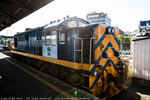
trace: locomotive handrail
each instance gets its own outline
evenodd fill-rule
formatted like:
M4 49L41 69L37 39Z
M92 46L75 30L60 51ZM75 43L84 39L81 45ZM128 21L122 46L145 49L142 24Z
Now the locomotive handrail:
M39 55L39 42L40 41L36 40L36 44L37 48L36 49L37 55Z
M76 51L82 52L81 53L81 64L83 61L83 39L81 38L75 38L74 41L74 62L76 62L76 56L75 58ZM81 50L76 50L76 40L81 40Z
M92 40L96 38L97 37L91 37L90 42L90 49L89 60L89 64L91 64L91 53L92 49L91 51L92 47Z

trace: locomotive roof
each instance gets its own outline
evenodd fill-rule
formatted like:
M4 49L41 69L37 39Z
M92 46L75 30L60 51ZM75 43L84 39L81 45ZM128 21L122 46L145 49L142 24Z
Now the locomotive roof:
M88 24L90 23L85 20L80 18L75 17L71 17L64 20L61 20L61 21L50 24L45 27L45 29L51 27L56 27L62 25L66 26L67 22L74 20L72 21L78 21L83 22L87 24Z
M52 27L56 27L62 25L66 26L67 22L74 20L77 21L83 22L87 24L87 25L90 23L85 20L81 18L73 17L71 17L64 20L61 20L57 22L50 24L39 27L28 30L27 30L23 32L17 33L20 34L24 34L29 32L36 31L36 30L44 28L44 29Z
M27 31L16 33L19 34L24 34L29 32L36 31L36 30L44 28L46 25L39 27L28 30L25 30Z
M39 27L28 30L27 30L24 32L23 33L29 32L32 31L36 31L36 30L44 28L46 25Z

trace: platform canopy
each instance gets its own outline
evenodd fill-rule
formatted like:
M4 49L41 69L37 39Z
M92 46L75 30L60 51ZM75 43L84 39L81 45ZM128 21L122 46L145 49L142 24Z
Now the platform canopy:
M25 17L35 11L49 3L55 0L0 0L0 31L10 26L14 23Z

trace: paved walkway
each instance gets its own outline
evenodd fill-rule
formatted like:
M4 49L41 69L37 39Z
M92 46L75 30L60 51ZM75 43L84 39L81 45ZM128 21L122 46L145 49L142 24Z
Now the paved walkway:
M98 100L98 98L86 92L79 89L77 89L71 86L70 85L59 80L54 78L31 67L21 63L13 59L12 58L1 53L0 54L0 76L2 76L2 90L0 94L1 98L0 99L11 97L11 98L30 99L36 99L37 97L37 100L44 99L44 98L52 100L56 99L59 100L63 98L70 98L70 100L76 100L76 98L80 100L84 99L85 100ZM76 96L75 91L78 91ZM65 100L69 100L67 99L62 99Z

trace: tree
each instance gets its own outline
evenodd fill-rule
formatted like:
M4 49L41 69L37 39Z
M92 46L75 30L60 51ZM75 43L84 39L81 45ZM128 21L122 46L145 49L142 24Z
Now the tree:
M122 44L122 50L130 50L131 38L132 37L136 35L131 35L129 36L119 36L119 44L120 48ZM120 49L121 51L121 48Z

